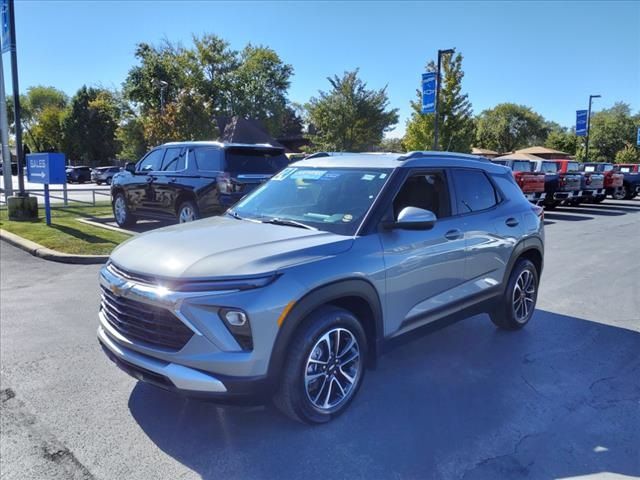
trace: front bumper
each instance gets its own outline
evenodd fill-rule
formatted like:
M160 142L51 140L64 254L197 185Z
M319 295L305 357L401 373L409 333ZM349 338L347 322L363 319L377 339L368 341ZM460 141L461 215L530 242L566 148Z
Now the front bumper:
M136 379L164 390L172 392L185 397L201 399L221 404L244 405L256 405L263 404L269 401L275 391L277 385L275 381L266 376L242 377L234 377L223 375L216 375L178 364L163 361L138 353L119 344L112 339L101 325L98 329L98 340L105 354L116 366L129 375Z

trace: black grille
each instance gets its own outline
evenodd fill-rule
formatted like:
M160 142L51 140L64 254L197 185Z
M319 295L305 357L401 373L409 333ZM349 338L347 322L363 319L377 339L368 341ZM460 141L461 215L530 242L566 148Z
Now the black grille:
M150 345L173 350L180 350L189 340L194 333L190 329L170 312L162 308L152 306L130 299L115 295L106 288L102 287L102 310L107 320L114 329L127 338L140 341Z

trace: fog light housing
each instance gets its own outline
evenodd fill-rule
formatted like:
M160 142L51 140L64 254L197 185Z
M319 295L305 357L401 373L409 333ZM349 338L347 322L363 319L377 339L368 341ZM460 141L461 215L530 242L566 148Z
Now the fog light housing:
M225 319L229 324L229 325L237 327L241 327L245 325L247 321L247 317L245 313L241 311L237 310L226 310L224 314Z
M219 310L219 315L227 328L243 350L248 351L253 350L253 343L250 323L247 314L242 310L227 308L223 308Z

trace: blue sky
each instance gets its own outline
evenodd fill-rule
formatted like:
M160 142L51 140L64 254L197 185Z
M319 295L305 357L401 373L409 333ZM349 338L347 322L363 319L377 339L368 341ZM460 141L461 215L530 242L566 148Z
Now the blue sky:
M576 109L585 108L590 93L604 96L593 103L596 110L607 107L620 100L631 104L634 111L640 110L640 2L394 2L216 2L140 1L50 1L16 0L18 54L21 90L37 84L56 86L71 95L83 84L119 87L133 63L136 42L158 43L163 37L189 45L192 33L216 33L238 50L249 42L271 46L295 71L289 94L292 101L303 102L329 86L325 77L358 67L371 88L387 85L392 107L400 108L400 123L391 136L401 135L425 64L436 55L437 49L455 47L464 55L464 91L468 93L476 113L504 101L527 104L549 119L570 127L574 122ZM9 57L3 57L7 76Z

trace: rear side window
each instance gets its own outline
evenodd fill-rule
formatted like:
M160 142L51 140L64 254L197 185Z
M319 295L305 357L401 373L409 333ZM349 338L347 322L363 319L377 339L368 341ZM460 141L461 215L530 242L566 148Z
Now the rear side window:
M232 148L225 150L226 168L229 172L241 174L274 174L278 172L288 165L288 160L282 150L266 149Z
M513 164L512 170L518 172L529 172L532 170L530 162L522 161L514 161Z
M192 154L195 160L196 168L200 171L222 171L222 159L221 150L217 148L197 148L192 150Z
M138 164L138 171L156 171L160 170L164 153L164 149L156 149L147 154Z
M492 207L497 204L497 198L496 191L484 172L477 170L454 169L453 172L453 177L456 193L456 200L458 213L466 213L484 210Z
M167 148L164 157L162 168L163 171L181 171L186 168L185 155L183 148L179 147L177 148Z
M541 165L541 171L545 173L557 173L558 171L558 166L556 162L542 162Z

